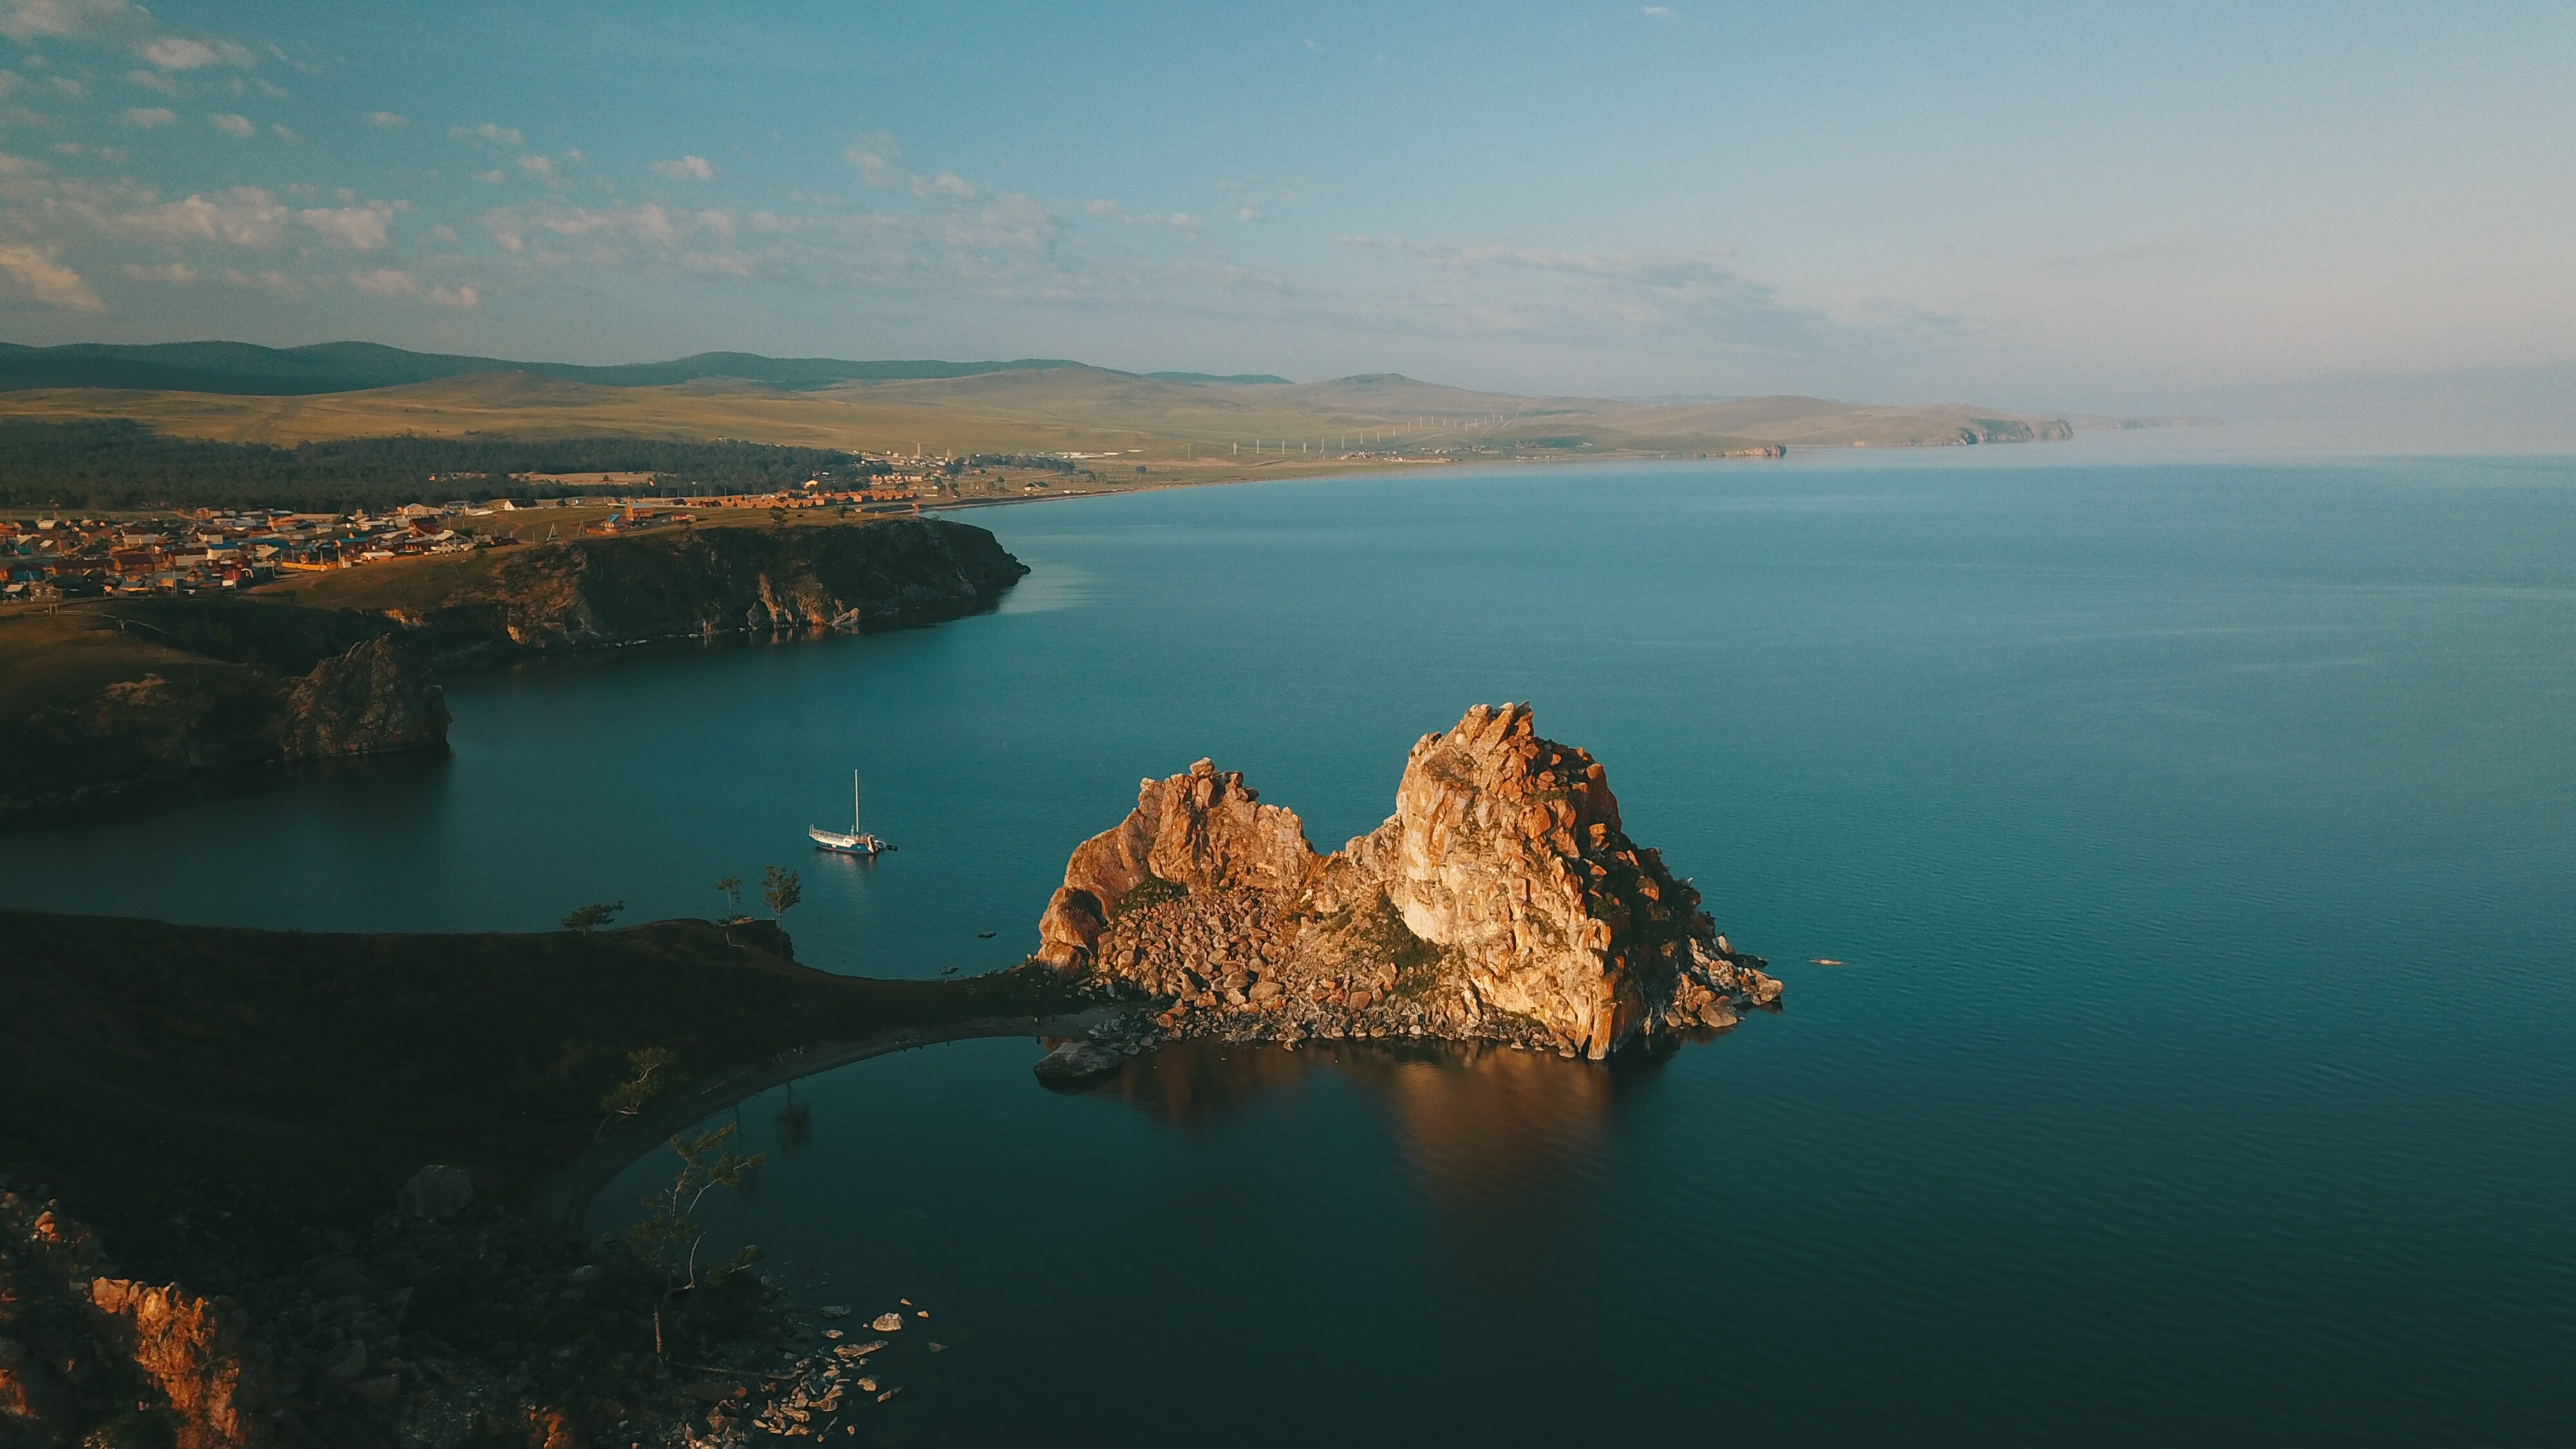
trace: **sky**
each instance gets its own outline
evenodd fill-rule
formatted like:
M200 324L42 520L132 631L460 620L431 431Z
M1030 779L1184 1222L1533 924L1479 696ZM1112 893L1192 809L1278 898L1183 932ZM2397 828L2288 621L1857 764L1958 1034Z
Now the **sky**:
M586 362L636 361L714 349L863 358L1061 356L1117 367L1321 377L1385 371L1510 392L1643 396L1803 392L1858 399L2124 411L2225 386L2576 361L2576 4L1296 4L693 3L133 4L126 0L0 0L0 341L234 339L277 345L354 338L419 349Z

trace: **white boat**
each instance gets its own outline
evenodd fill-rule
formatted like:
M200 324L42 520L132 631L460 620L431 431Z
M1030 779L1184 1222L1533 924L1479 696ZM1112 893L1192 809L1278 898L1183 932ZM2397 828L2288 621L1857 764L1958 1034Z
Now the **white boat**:
M820 826L809 826L809 836L820 849L844 854L871 856L895 849L891 844L862 830L859 774L853 771L853 819L851 831L846 833L830 830Z

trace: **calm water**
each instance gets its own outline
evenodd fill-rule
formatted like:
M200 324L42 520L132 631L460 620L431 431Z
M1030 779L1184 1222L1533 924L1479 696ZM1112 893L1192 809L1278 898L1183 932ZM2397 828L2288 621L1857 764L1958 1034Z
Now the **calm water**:
M86 826L0 834L0 896L16 903L318 928L541 928L578 902L625 899L632 915L711 912L717 876L800 865L808 902L788 918L805 958L834 969L916 975L1016 960L1070 847L1132 804L1134 781L1212 754L1334 846L1384 817L1408 743L1478 701L1534 700L1541 729L1603 758L1632 831L1701 883L1724 930L1779 963L1789 1010L1657 1064L1187 1049L1075 1098L1036 1087L1029 1042L961 1043L843 1069L743 1104L747 1136L776 1154L753 1197L718 1209L719 1237L756 1239L819 1302L932 1307L887 1376L908 1392L865 1422L951 1443L1048 1433L1079 1442L1583 1441L1621 1430L1806 1442L2566 1442L2576 1421L2576 473L2567 460L2162 460L2123 438L2050 449L1265 485L974 514L1037 570L995 615L865 640L624 655L459 682L453 760L361 770ZM840 818L850 768L868 772L870 824L904 849L871 868L809 856L802 827Z

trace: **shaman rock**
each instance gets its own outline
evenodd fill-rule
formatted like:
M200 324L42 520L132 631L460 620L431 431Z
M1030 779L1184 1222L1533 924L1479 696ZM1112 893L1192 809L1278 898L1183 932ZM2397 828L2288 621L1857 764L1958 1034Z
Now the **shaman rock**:
M1505 1041L1598 1058L1627 1043L1692 1028L1733 1026L1743 1010L1777 1001L1778 983L1720 943L1695 889L1626 837L1603 768L1586 752L1537 737L1527 706L1473 707L1453 730L1425 736L1413 747L1388 821L1329 856L1314 852L1293 812L1261 803L1239 775L1200 761L1186 774L1141 783L1137 807L1120 825L1080 845L1041 921L1038 959L1075 978L1136 988L1172 1003L1163 1021L1177 1030L1264 1039L1401 1034Z

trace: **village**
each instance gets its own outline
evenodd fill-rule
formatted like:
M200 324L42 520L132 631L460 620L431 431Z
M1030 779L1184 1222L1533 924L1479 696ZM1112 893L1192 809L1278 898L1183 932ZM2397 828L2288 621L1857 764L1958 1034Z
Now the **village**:
M553 475L539 480L557 496L406 504L379 514L201 509L109 518L38 516L0 519L0 603L26 604L101 597L247 590L295 573L331 571L400 559L693 523L700 512L832 510L843 516L915 512L932 475L868 475L866 487L849 487L820 476L791 491L692 495L610 491L617 487ZM649 487L652 481L639 474L628 486Z

